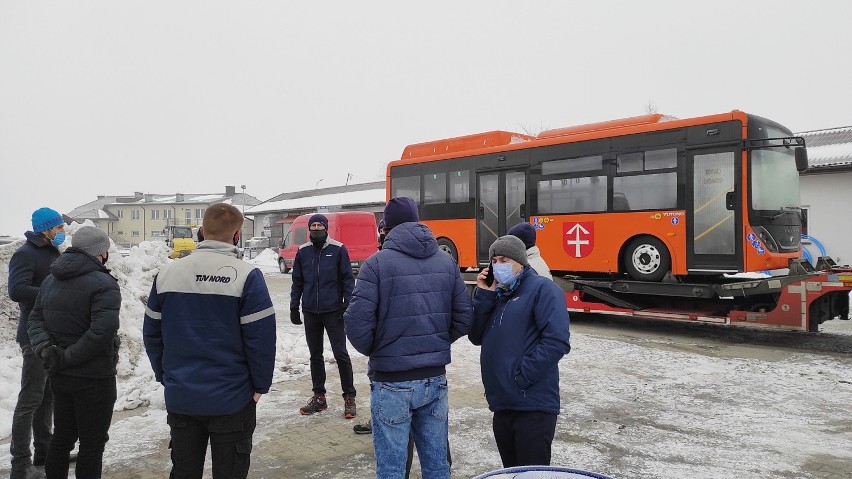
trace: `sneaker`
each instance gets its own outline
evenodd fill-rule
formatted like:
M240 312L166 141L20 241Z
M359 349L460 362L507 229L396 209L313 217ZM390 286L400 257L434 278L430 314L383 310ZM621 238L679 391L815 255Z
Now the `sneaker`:
M353 431L357 434L371 434L372 432L371 420L369 420L364 424L358 424L353 427Z
M315 413L321 412L326 410L328 406L326 400L325 395L314 395L310 400L307 405L299 409L300 414L305 415L311 415Z
M356 409L355 396L348 395L344 397L344 415L345 419L353 419L356 415Z

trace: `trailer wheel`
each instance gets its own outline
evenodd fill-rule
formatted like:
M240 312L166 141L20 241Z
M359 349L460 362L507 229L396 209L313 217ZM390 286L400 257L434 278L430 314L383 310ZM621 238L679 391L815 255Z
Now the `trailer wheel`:
M671 267L671 257L666 247L659 239L649 236L640 236L629 242L624 255L624 267L629 276L635 280L653 282L657 282L663 279Z
M445 237L437 239L438 248L443 251L449 254L456 263L458 263L458 254L457 249L453 242Z
M287 267L283 258L279 258L278 263L280 272L283 274L290 272L290 268Z

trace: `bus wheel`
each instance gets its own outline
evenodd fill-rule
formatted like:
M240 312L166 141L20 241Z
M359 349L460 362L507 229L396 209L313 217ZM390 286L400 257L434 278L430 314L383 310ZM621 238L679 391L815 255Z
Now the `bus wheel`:
M283 258L279 258L278 262L280 273L284 274L288 273L291 269L287 267Z
M444 251L450 255L457 264L458 262L458 253L456 248L453 242L446 238L441 238L437 240L438 248L443 251Z
M640 236L629 242L624 255L624 267L629 276L634 280L654 282L662 280L671 267L671 257L666 247L659 239L649 236Z

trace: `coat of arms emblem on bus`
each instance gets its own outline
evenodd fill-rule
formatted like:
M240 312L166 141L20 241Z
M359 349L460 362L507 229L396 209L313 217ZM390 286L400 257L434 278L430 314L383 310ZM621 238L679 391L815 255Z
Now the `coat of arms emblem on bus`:
M563 244L564 249L571 257L578 258L583 258L589 256L594 247L594 222L565 222L563 226L564 239Z

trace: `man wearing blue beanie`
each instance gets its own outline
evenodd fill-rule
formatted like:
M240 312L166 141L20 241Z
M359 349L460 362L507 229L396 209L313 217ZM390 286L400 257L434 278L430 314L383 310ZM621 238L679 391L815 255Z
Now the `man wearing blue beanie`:
M16 339L21 348L23 358L21 374L21 388L13 416L10 448L12 469L10 479L40 477L52 435L53 400L51 392L46 386L46 377L42 359L33 352L26 327L42 282L50 273L50 265L61 255L57 247L65 241L64 218L55 210L44 207L32 213L32 231L25 232L26 241L13 255L9 263L8 292L10 299L18 303L20 311ZM29 447L32 440L34 448L34 455Z

